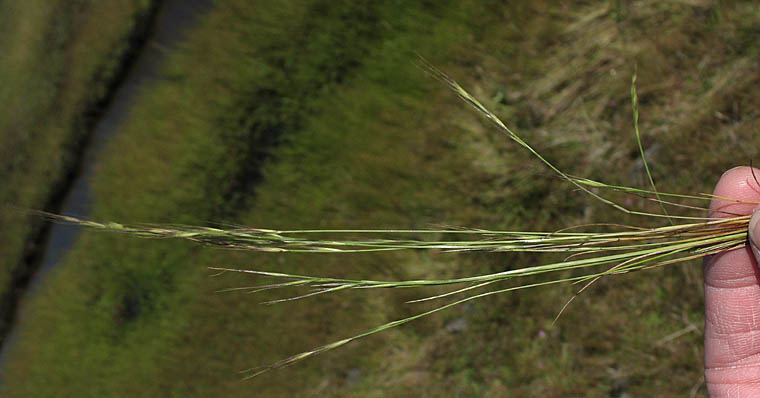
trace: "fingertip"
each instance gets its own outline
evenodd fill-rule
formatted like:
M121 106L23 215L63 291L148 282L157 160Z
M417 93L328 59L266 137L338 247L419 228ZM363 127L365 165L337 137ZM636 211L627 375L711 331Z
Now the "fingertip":
M731 217L751 214L754 209L760 202L760 184L757 179L760 179L760 170L746 166L738 166L727 171L722 175L715 188L713 194L715 196L710 205L710 217Z

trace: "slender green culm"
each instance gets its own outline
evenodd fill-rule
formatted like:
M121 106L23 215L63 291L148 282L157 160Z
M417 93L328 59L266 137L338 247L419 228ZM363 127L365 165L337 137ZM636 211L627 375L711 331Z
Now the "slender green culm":
M654 180L650 171L643 147L639 127L639 116L638 99L636 87L637 73L634 71L631 84L631 93L634 122L634 127L635 135L643 165L653 191L657 199L661 199L654 182ZM664 215L668 217L669 223L674 224L663 204L661 201L659 203Z

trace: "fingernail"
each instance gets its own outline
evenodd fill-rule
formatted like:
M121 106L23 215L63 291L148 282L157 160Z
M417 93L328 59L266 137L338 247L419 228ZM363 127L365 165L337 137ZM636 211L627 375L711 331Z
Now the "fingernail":
M759 266L760 264L760 207L755 209L750 219L748 231L749 235L750 247L753 254Z

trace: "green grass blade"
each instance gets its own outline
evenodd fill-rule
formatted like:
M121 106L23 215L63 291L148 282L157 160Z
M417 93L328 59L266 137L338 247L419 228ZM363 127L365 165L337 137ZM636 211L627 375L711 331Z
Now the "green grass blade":
M663 204L655 184L647 162L641 139L638 122L639 120L638 98L636 88L637 73L634 73L632 78L631 87L631 93L634 122L634 128L636 139L643 165L653 191L665 216L667 217L671 225L674 224Z

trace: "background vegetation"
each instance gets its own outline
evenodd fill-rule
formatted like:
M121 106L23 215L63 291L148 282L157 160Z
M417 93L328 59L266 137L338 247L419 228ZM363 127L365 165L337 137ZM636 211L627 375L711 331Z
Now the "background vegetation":
M112 88L116 84L137 40L146 33L154 8L150 0L98 2L89 0L69 1L5 1L0 3L0 104L0 194L0 203L34 209L54 209L77 166L84 142ZM17 297L17 287L24 284L33 270L31 265L40 254L36 246L43 224L39 218L4 207L0 211L0 321L0 336L5 335Z
M651 225L651 220L617 214L574 191L509 142L415 64L417 52L463 84L566 172L614 183L647 187L634 137L629 94L631 74L638 68L643 142L659 188L671 192L709 192L723 170L752 160L760 143L758 107L760 12L752 1L524 1L434 2L301 0L252 2L220 1L166 65L162 79L144 91L124 128L107 149L94 180L96 219L130 222L245 225L276 228L418 228L441 224L502 229L552 230L576 224L603 221ZM693 263L603 280L575 301L556 325L551 320L575 290L570 286L540 289L493 297L404 327L244 383L234 372L270 362L426 308L426 304L403 305L421 292L350 292L269 306L257 305L278 295L217 293L219 289L255 283L241 275L212 277L206 266L228 265L334 276L406 278L476 274L553 260L526 255L420 253L357 255L280 255L213 250L178 242L141 240L87 232L30 301L18 326L19 336L2 370L3 396L564 396L681 395L702 392L702 301L700 264ZM3 202L42 208L65 166L54 159L70 156L82 136L74 133L36 137L47 130L30 123L22 130L5 127L22 114L5 107L0 115L2 159L28 166L4 168ZM39 39L14 44L21 59L38 69L0 65L0 77L13 72L27 79L0 92L36 123L46 106L73 107L104 95L92 78L71 78L77 89L51 84L61 90L53 103L49 92L21 85L44 84L33 72L57 82L67 76L55 62L38 63L60 36L25 27ZM10 274L21 260L30 222L16 219L3 223L2 272ZM120 24L94 24L89 36L122 43L143 5L131 2L118 34L99 33ZM11 196L35 185L34 200ZM632 205L657 211L653 205L628 197ZM53 48L76 49L73 38ZM17 96L27 90L45 98ZM118 54L102 57L117 65Z

